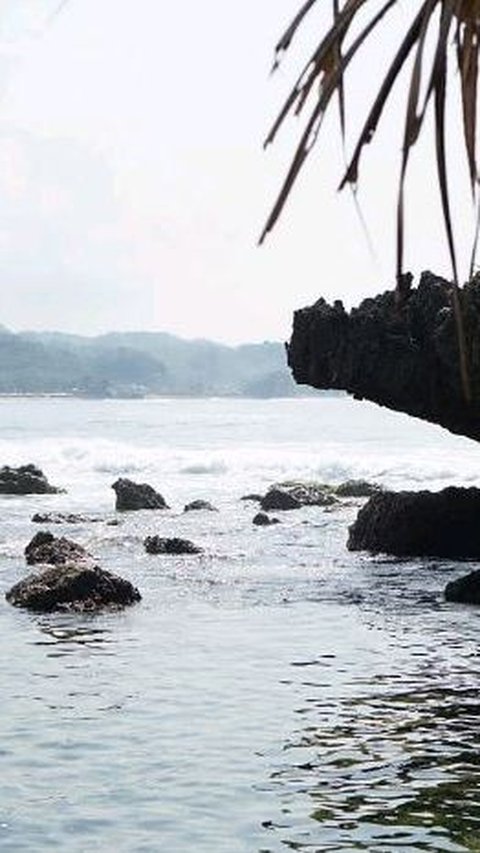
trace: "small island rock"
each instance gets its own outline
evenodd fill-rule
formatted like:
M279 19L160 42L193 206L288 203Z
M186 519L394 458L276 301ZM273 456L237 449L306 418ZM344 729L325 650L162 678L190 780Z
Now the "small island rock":
M155 491L152 486L145 484L138 484L126 478L121 478L111 485L116 495L116 509L119 511L134 511L146 509L168 509L168 505L162 495Z
M346 497L357 498L370 497L383 490L379 484L373 483L363 480L349 480L342 483L335 488L335 494L340 497Z
M335 503L336 499L330 487L320 483L292 481L275 484L270 487L261 502L261 507L263 511L274 510L287 510L296 509L305 506L329 506Z
M347 546L349 550L366 550L372 553L386 553L398 556L425 556L455 558L480 558L480 490L475 488L464 488L450 487L438 492L381 492L371 497L358 513L356 520L350 528Z
M36 466L32 464L28 464L17 468L6 466L0 467L0 494L20 495L35 494L54 494L61 493L65 490L54 487L50 484L41 470Z
M89 516L73 513L53 512L39 512L34 514L31 520L32 523L47 524L69 524L67 525L90 523L99 522L103 519L99 517Z
M480 604L480 570L474 570L468 574L448 583L445 589L445 597L447 601L472 604Z
M163 554L176 555L199 554L204 550L189 540L174 537L172 538L163 538L157 535L147 536L144 542L145 551L150 554Z
M205 500L197 499L187 504L184 508L184 512L197 511L204 510L212 512L218 512L218 509L209 502Z
M94 611L106 608L120 608L138 602L141 598L139 591L128 581L97 566L78 563L73 565L53 566L37 574L31 574L13 586L6 594L6 599L10 604L38 612L65 611Z
M41 563L55 565L60 565L70 563L75 563L81 561L92 560L91 555L79 544L64 537L58 538L48 531L39 531L27 545L25 549L25 556L28 564L36 564Z
M268 526L280 523L278 518L268 516L265 512L258 512L254 517L252 521L253 524L259 526Z

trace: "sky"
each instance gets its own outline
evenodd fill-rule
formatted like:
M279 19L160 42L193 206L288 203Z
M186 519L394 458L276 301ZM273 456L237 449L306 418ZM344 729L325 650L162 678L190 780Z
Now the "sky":
M277 228L261 248L256 244L298 138L299 124L288 127L278 143L264 152L262 142L324 19L314 19L276 75L270 75L274 44L299 7L299 0L185 1L133 0L0 0L0 231L1 323L13 330L58 330L91 335L113 330L156 330L232 343L288 339L294 310L323 298L342 298L347 306L390 287L394 279L395 191L399 160L401 98L394 102L362 173L361 203L374 251L369 247L350 193L336 193L344 162L335 116L325 122L321 138ZM426 140L421 146L410 176L407 267L449 274ZM361 63L348 92L354 122L398 39L398 30L413 4L406 0L382 39ZM461 162L453 147L453 163Z

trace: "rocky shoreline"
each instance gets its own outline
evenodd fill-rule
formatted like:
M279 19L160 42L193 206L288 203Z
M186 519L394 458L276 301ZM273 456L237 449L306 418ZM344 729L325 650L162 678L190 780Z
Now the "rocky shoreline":
M272 484L264 494L253 493L239 497L240 501L258 502L260 509L252 518L253 528L269 527L281 524L281 519L269 512L287 513L306 507L318 507L320 511L334 511L349 502L362 501L356 520L350 527L347 548L351 550L363 550L373 554L388 554L398 557L437 557L461 560L480 558L480 529L477 521L480 510L480 489L447 488L439 492L391 492L374 483L357 480L331 485L317 482L289 481ZM107 608L118 609L141 601L141 594L130 582L101 568L94 557L80 544L63 536L57 537L48 530L40 530L25 547L26 565L35 565L36 571L14 585L6 594L7 601L15 606L42 612L51 610L96 611ZM111 485L116 494L116 512L123 513L144 510L163 513L170 508L161 494L148 484L122 478ZM58 494L62 491L51 486L41 470L32 465L0 469L0 479L4 484L4 495L10 481L13 494ZM204 547L188 539L154 534L144 538L143 547L147 554L159 556L192 556L204 554ZM480 572L474 572L448 584L445 590L446 600L480 604ZM47 511L33 515L32 523L67 525L103 522L108 525L118 524L117 519L71 513ZM207 500L194 500L183 507L183 513L210 513L220 511Z

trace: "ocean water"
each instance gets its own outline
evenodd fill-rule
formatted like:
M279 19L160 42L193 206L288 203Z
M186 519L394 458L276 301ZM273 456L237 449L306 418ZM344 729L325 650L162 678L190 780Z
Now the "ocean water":
M273 853L277 851L480 851L479 648L480 609L445 603L442 592L447 581L468 571L469 565L439 560L397 560L346 551L347 530L363 501L347 501L331 511L313 507L278 515L282 523L268 529L251 525L257 504L239 499L282 479L303 478L332 483L359 476L396 489L480 484L480 450L474 443L418 421L343 397L285 400L194 400L96 401L61 399L0 399L0 464L37 463L65 495L0 498L1 657L0 746L0 850L5 851L117 851L123 853ZM39 527L30 520L39 509L100 514L102 522L50 528L84 544L101 565L131 579L143 593L142 603L121 613L33 615L7 605L3 593L27 572L22 550ZM106 523L115 516L112 483L119 476L153 484L166 498L171 510L122 514L116 527ZM184 558L146 555L141 542L149 534L187 537L204 547L204 555ZM182 513L184 504L199 497L212 501L220 512Z

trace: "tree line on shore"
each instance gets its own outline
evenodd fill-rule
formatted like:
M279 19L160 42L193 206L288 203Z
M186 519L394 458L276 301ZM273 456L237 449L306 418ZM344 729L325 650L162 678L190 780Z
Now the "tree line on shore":
M35 333L31 332L14 333L2 327L0 331L0 394L69 394L91 397L141 397L150 395L222 396L272 397L305 394L294 382L287 367L284 345L278 342L229 346L206 340L186 340L168 333L120 332L91 337L52 332Z

